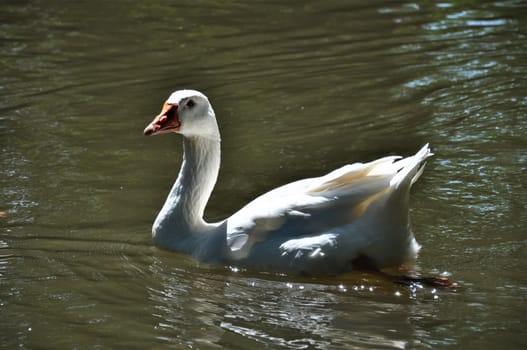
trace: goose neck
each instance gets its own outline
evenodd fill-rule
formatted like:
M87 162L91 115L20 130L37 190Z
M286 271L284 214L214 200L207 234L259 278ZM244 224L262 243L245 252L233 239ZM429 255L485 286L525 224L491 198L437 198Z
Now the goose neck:
M178 177L167 199L154 224L154 236L156 230L178 235L191 235L204 230L208 225L203 218L204 211L217 179L220 165L220 139L213 139L197 137L183 137L183 160Z

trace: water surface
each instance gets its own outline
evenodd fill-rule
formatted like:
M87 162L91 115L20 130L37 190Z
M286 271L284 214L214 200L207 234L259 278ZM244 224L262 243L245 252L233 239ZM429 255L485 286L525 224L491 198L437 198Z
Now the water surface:
M527 8L521 1L479 2L420 2L382 1L257 2L153 1L144 4L128 1L105 2L5 1L0 12L0 212L0 345L4 348L217 348L370 349L388 348L517 349L527 346L525 297L526 293L527 117ZM187 257L153 248L149 229L176 175L181 160L181 140L175 136L143 138L142 131L172 90L188 87L204 91L214 104L223 137L223 161L219 180L206 212L208 220L221 220L259 194L295 179L319 175L350 162L365 161L392 154L409 155L429 141L435 154L412 193L411 215L417 240L424 246L415 270L425 275L443 274L460 283L457 289L397 285L379 276L360 272L329 278L299 278L202 265Z

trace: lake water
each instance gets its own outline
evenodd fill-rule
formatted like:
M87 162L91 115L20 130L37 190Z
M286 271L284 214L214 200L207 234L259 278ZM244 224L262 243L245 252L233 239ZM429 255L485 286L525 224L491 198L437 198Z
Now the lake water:
M526 349L527 243L527 5L522 1L314 1L254 1L225 3L208 1L74 1L3 1L0 10L0 348L91 349L95 348L158 349L282 349ZM259 194L295 179L319 175L345 164L393 154L409 155L429 141L435 153L412 192L411 210L414 232L423 247L415 270L424 275L445 275L459 284L455 289L397 285L375 274L359 272L328 278L301 278L203 265L182 255L162 251L152 246L150 227L180 167L182 142L178 136L143 137L142 132L172 90L186 87L204 91L214 104L222 133L223 162L219 180L206 214L209 221L222 219Z

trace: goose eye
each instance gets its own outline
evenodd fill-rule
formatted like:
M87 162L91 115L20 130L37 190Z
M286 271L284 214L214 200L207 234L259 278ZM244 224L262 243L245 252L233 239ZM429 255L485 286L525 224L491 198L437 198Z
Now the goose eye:
M186 104L187 107L192 108L195 104L196 103L192 100L189 100Z

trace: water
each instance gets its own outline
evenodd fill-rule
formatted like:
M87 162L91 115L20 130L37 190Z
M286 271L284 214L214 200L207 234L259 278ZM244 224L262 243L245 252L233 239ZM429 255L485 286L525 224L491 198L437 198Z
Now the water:
M522 1L413 3L395 1L245 2L224 4L211 1L174 2L114 2L6 1L0 9L0 149L0 311L0 343L2 348L224 348L363 349L396 348L513 349L526 347L526 253L527 83L527 8ZM318 175L352 161L365 161L389 154L410 154L429 141L435 153L412 194L412 219L416 237L423 247L416 269L425 275L444 274L459 283L459 288L403 287L372 274L358 272L336 277L303 279L202 265L185 256L161 251L152 246L149 228L176 175L182 154L179 137L142 137L142 131L172 90L187 87L202 90L213 100L223 137L223 161L219 180L206 214L209 221L224 218L260 193L295 179Z

